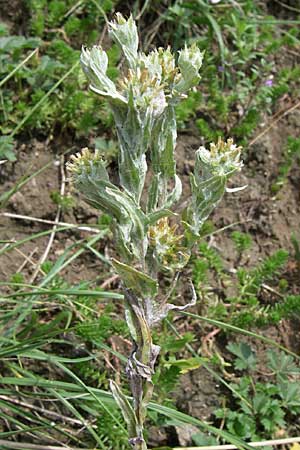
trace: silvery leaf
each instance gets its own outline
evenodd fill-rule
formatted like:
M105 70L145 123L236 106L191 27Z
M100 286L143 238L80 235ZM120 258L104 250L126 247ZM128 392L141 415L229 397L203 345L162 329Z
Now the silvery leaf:
M142 297L154 297L157 293L158 286L157 281L153 279L144 273L132 267L113 259L113 265L116 271L124 281L126 287Z
M116 13L116 21L109 22L109 32L112 37L115 41L121 48L128 62L130 67L135 68L137 63L138 38L137 27L131 15L127 21L123 17L120 13Z
M217 144L210 144L210 151L203 146L198 149L196 153L196 160L194 174L191 175L190 179L192 196L190 205L185 213L183 217L185 226L194 236L198 236L201 228L205 221L222 198L226 189L226 183L230 176L242 167L242 163L240 160L241 147L234 145L232 140L228 139L226 143L219 139Z
M80 59L82 68L87 77L90 82L90 88L95 92L100 95L108 97L112 100L116 100L125 103L127 102L125 98L118 92L114 83L109 78L106 74L108 62L107 56L105 51L99 46L94 46L90 49L83 47L82 46L82 50Z
M135 413L127 398L122 392L118 385L112 380L110 380L110 388L112 392L113 396L123 415L125 421L127 425L129 434L131 436L135 436L138 425L138 421Z
M174 157L174 153L176 142L177 133L175 111L173 106L168 106L160 118L156 122L152 134L152 142L150 150L150 155L153 169L155 174L160 173L163 178L167 178L174 177L176 165Z
M182 79L174 86L176 90L181 93L185 93L193 87L198 85L200 78L199 72L202 65L203 57L204 53L200 51L196 44L191 47L184 46L186 47L183 50L179 51L178 65L180 69L182 75Z
M167 196L166 200L164 204L165 208L169 208L175 204L176 203L177 203L181 196L182 192L182 184L181 180L178 175L175 174L174 178L175 182L175 185L173 189Z
M119 238L120 247L124 250L128 257L133 256L142 260L147 250L147 239L146 232L147 220L145 215L130 194L123 192L109 181L109 178L105 168L103 162L99 156L99 152L91 153L84 148L83 153L73 157L73 163L69 165L69 169L72 173L72 177L74 185L84 196L86 201L94 207L112 216L115 220L116 229L115 230Z

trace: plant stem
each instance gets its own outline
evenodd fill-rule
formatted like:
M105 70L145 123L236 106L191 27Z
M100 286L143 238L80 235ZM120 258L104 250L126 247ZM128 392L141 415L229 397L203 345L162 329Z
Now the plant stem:
M133 399L133 405L136 421L131 428L132 432L129 441L134 450L147 450L147 446L143 434L145 420L147 413L147 407L152 397L153 391L152 375L154 372L154 367L160 348L152 343L151 323L147 313L144 299L140 299L131 291L126 288L125 295L128 315L133 326L134 332L131 331L133 342L133 348L127 364L126 371L129 381Z

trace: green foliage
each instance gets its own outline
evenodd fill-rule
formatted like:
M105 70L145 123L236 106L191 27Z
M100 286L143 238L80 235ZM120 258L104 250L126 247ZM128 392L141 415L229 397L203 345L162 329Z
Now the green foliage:
M287 47L296 48L299 44L299 29L295 28L277 34L278 26L275 19L266 16L265 11L254 1L243 2L237 6L228 4L225 8L221 5L215 6L203 1L193 2L184 2L176 1L166 12L166 17L169 23L169 28L165 33L167 41L172 35L172 40L176 45L184 40L188 41L196 39L199 45L206 50L205 63L202 73L202 81L201 98L197 105L196 115L191 113L189 117L195 119L200 134L207 141L214 140L221 129L238 138L243 145L254 132L262 117L262 111L270 113L276 101L285 93L296 93L299 88L299 68L288 64L283 69L276 59L278 52L283 51ZM209 118L209 125L197 111Z
M188 95L186 99L185 99L180 103L176 106L176 117L177 125L179 129L184 129L186 125L185 124L192 119L196 117L198 107L201 101L202 96L201 92L197 91L191 91ZM213 140L215 139L210 139Z
M153 381L155 385L155 394L159 403L172 406L175 401L171 397L179 384L181 374L199 367L201 364L200 358L194 358L178 359L178 353L183 351L186 345L193 342L195 340L195 336L191 332L184 333L180 338L175 338L169 334L168 329L164 329L156 338L162 349L158 366L153 378Z
M197 258L193 257L192 263L193 282L200 295L204 297L204 303L208 317L219 319L223 317L227 321L239 327L246 328L253 326L261 326L271 323L277 323L284 317L290 317L299 311L299 296L289 295L287 281L279 277L288 260L288 253L283 250L279 250L272 255L266 258L254 268L240 266L236 272L236 278L229 277L222 256L214 249L208 246L207 242L202 242L199 246L199 254ZM286 294L273 305L264 305L264 285L267 281L274 286L278 285L278 289ZM251 240L248 234L237 232L232 232L231 237L240 254L251 246ZM230 285L230 295L213 299L209 287L215 279L226 287Z
M299 368L291 356L271 350L267 351L266 369L272 372L267 375L268 379L264 380L260 374L255 372L255 364L256 358L249 345L244 343L236 344L231 343L226 347L237 357L234 361L235 368L241 371L248 371L235 382L229 384L235 391L232 405L218 409L215 413L216 417L223 420L228 431L244 439L255 440L260 440L273 435L278 431L286 428L288 417L297 417L300 411ZM241 395L247 402L241 401Z
M271 279L283 268L287 261L288 257L288 252L283 250L279 250L271 256L266 258L262 263L252 270L248 271L244 269L239 269L237 272L238 281L239 285L238 286L239 292L238 301L252 303L252 301L256 302L256 298L258 294L259 290L264 282Z
M205 119L200 118L195 121L196 125L199 131L200 136L202 136L208 141L212 141L216 140L219 136L220 132L212 129L209 125Z
M108 389L109 384L108 379L109 374L106 368L102 367L94 361L83 361L85 362L80 362L75 365L75 371L77 375L81 378L81 380L87 383L91 386L94 386L98 388ZM87 334L83 334L81 338L88 340Z
M265 320L262 316L261 320L262 324L268 323L268 318L271 323L279 323L282 318L297 318L300 313L300 295L286 295L282 302L278 302L274 307L270 308L266 311L266 316Z
M0 136L0 160L4 160L6 159L10 161L15 161L16 157L13 148L14 150L14 144L13 139L9 136Z
M10 281L15 284L15 283L17 284L24 283L24 275L22 273L18 272L14 274L11 277ZM17 287L16 289L18 289Z
M94 318L84 323L79 324L76 328L76 331L84 340L96 343L101 342L108 339L113 335L120 335L124 337L128 337L128 329L124 321L113 317L113 309L110 307L106 307L100 317L96 321ZM78 300L78 307L80 311L86 310L87 305L90 309L94 306L89 298L80 298L79 296ZM85 317L87 317L87 313L85 311Z
M107 140L103 138L96 138L95 141L95 149L98 150L105 160L108 163L114 160L116 160L118 153L118 147L116 142L112 140Z
M295 256L296 261L300 264L300 245L299 241L294 233L293 233L291 237L291 242L294 248Z
M30 414L27 409L12 410L9 402L0 405L2 415L3 408L13 431L15 424L15 418L18 414L20 428L26 434L29 430L36 439L42 441L38 430L43 426L43 439L51 435L53 429L52 416L48 414L49 403L54 401L62 415L68 413L77 420L77 425L72 422L68 423L69 430L67 434L61 425L64 419L56 419L55 432L62 441L66 438L75 445L87 445L96 441L101 449L128 449L127 434L125 430L123 420L113 404L108 409L104 403L94 395L86 402L85 395L92 387L108 389L109 369L102 358L92 354L93 347L102 349L110 337L117 334L128 335L126 323L114 317L114 305L110 302L103 308L93 290L86 290L90 283L86 281L71 287L60 273L77 255L71 252L71 257L68 261L68 248L65 253L55 262L45 261L41 267L43 277L39 288L35 286L28 292L30 285L26 283L22 274L18 273L11 277L13 288L7 300L8 304L3 306L0 317L1 331L6 335L1 338L1 355L3 374L19 377L29 376L30 379L41 380L43 375L50 381L51 386L47 396L43 388L35 392L31 398L32 391L23 385L17 391L14 384L9 392L10 398L26 399L34 404L37 397L43 407L43 417ZM64 380L71 378L74 387L84 386L83 396L74 394L65 400L59 391L60 382L65 387ZM95 422L92 429L88 422L91 416ZM78 424L84 426L84 433L79 432ZM67 293L76 291L75 296ZM10 323L5 323L8 316ZM47 397L47 404L42 403ZM78 256L83 252L79 250ZM5 438L5 433L0 436Z
M36 112L30 113L31 109L42 99L53 86L78 60L78 49L82 42L89 43L96 39L95 31L97 27L103 25L103 17L99 11L93 3L84 2L73 10L74 3L69 0L65 2L54 0L47 2L43 0L28 0L27 5L30 16L30 29L32 36L9 36L7 29L3 28L0 40L0 79L10 75L24 59L29 49L38 48L38 52L16 71L5 84L1 94L0 111L2 115L1 130L3 134L8 135L1 138L0 147L0 159L16 160L12 150L13 141L11 137L17 124L28 114L28 119L24 122L23 129L30 131L40 129L45 135L55 129L62 129L74 134L79 137L100 126L104 130L109 124L110 120L103 104L97 99L82 92L84 82L79 66L56 91L43 102ZM115 75L119 72L115 69L119 55L118 51L113 48L111 52L112 56L109 71ZM106 11L112 6L112 2L106 2Z
M237 357L236 358L234 362L234 365L235 369L240 371L246 369L250 370L254 370L256 365L256 358L249 345L245 343L229 343L226 348L233 354Z
M239 253L242 253L247 250L251 248L252 244L252 239L250 235L248 234L237 231L233 231L231 235L231 238L235 244L236 248Z
M232 132L237 136L242 139L244 139L250 137L253 133L255 129L256 129L259 122L259 109L261 108L255 108L256 107L249 109L249 110L239 122L233 127Z
M222 274L223 268L223 262L222 258L214 248L210 247L204 240L198 245L199 253L199 257L192 257L193 282L196 288L200 290L205 288L209 283L209 271L216 273L218 276Z
M213 446L218 445L218 441L212 436L202 433L204 432L199 432L192 435L192 440L194 444L200 447L201 446Z
M258 298L264 283L276 279L276 278L286 263L288 258L288 253L283 250L279 250L267 258L260 264L252 270L241 268L237 270L237 287L238 293L236 297L230 299L233 309L236 302L245 306L245 308L238 313L232 315L235 316L234 323L239 326L246 327L255 323L258 325L262 325L273 321L275 317L273 313L273 309L269 307L258 307L260 303ZM279 311L279 307L276 304L275 309L277 308L277 315Z
M272 185L272 192L276 193L283 187L286 182L291 169L296 160L299 164L300 156L300 138L294 138L290 136L287 139L287 144L283 154L282 162L279 166L279 174L276 181Z
M50 197L53 202L57 205L61 206L62 210L65 211L66 211L73 208L75 204L73 197L72 197L69 195L63 195L63 196L57 191L53 191L50 193Z
M129 450L131 447L128 442L128 436L126 431L124 430L125 424L121 414L119 411L113 411L119 423L123 425L121 428L117 423L113 422L110 414L104 409L100 408L99 412L99 416L96 423L97 427L97 431L98 435L102 438L105 445L105 449L110 450Z

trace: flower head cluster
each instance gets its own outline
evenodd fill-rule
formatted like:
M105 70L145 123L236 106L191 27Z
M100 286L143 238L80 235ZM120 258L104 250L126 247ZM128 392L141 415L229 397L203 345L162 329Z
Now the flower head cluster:
M161 269L170 271L184 267L189 259L189 252L182 246L183 236L177 232L178 228L178 224L170 225L168 217L164 217L158 221L155 225L149 228L149 234L150 244L155 250L155 256Z
M131 16L127 21L118 13L115 20L109 23L110 34L122 49L129 67L127 72L119 82L119 90L107 74L108 59L104 50L96 45L92 49L82 48L81 61L83 69L89 80L91 89L99 94L124 103L129 103L133 98L137 108L146 109L152 106L154 113L161 114L171 99L175 101L181 98L188 90L197 85L200 79L199 71L202 64L203 54L196 45L186 47L179 52L178 68L175 63L175 58L169 48L165 49L161 48L153 50L147 55L142 52L138 52L138 37L136 25Z
M70 160L67 164L67 168L71 176L75 178L83 174L91 174L95 167L95 166L100 165L102 166L103 164L102 158L99 150L95 150L92 154L88 148L82 148L81 152L77 152L76 155L71 155Z
M167 106L166 98L163 90L163 86L157 77L151 75L147 68L136 67L138 68L134 71L130 68L127 74L119 80L119 85L122 90L122 94L126 98L128 98L130 94L134 100L136 108L140 110L147 110L147 108L151 108L154 116L159 116L164 111Z
M207 150L205 147L201 146L197 152L197 157L203 172L209 174L209 176L217 175L222 177L222 175L227 176L238 170L242 169L243 163L240 158L241 154L242 147L237 145L233 143L233 139L229 139L225 142L220 137L216 143L210 143L210 150Z

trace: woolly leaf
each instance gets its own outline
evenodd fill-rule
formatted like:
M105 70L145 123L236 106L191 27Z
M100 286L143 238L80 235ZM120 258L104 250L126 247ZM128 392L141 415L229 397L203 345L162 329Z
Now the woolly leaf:
M131 68L135 67L137 63L138 37L137 28L132 16L126 21L122 14L118 13L116 15L116 21L109 22L109 32L112 37L122 50Z
M120 276L124 281L127 288L140 295L144 298L145 297L154 297L157 293L158 286L156 281L144 273L132 267L113 259L113 265L115 269Z
M191 203L184 215L184 223L193 236L198 236L201 228L206 220L223 196L226 188L226 181L233 173L242 167L240 160L241 147L235 146L230 138L225 144L220 138L217 144L210 144L210 152L204 147L200 147L196 154L196 160L194 174L192 174L190 179L192 195Z
M120 145L119 160L119 176L122 187L134 197L137 203L139 202L144 185L147 168L146 158L145 154L147 150L147 136L150 132L149 124L144 123L135 104L132 89L129 94L128 104L126 108L120 107L113 108L113 111Z
M112 216L115 220L115 231L118 237L119 246L125 253L128 257L134 256L141 260L147 249L146 224L147 222L146 217L140 208L129 194L123 192L109 181L108 175L98 151L92 154L86 149L72 158L73 162L68 164L68 168L72 175L72 179L75 186L85 197L86 201L94 207Z
M151 160L154 173L160 173L163 178L169 178L174 176L176 172L175 171L176 166L174 156L174 149L175 149L177 133L176 128L176 119L173 105L168 107L160 118L156 123L153 132L151 151Z
M187 91L193 87L198 85L200 78L199 71L202 65L203 57L204 53L200 51L196 45L191 46L189 49L186 45L183 50L179 51L178 65L183 78L179 82L175 87L176 91L183 93Z
M112 392L114 398L117 404L121 410L125 421L127 425L129 434L131 436L135 436L135 434L138 424L137 418L133 409L128 400L119 387L113 380L110 380L110 388Z
M117 91L115 84L109 78L106 74L108 63L108 59L105 51L99 46L93 46L91 50L82 46L82 50L80 59L82 68L85 74L90 82L90 88L95 92L103 96L109 97L112 101L116 100L120 102L126 103L126 99L119 93Z

